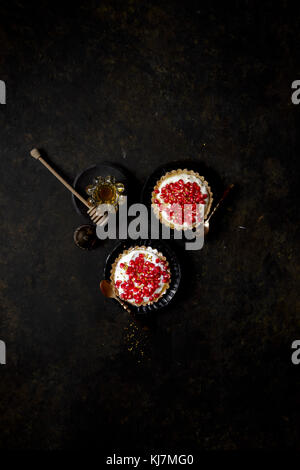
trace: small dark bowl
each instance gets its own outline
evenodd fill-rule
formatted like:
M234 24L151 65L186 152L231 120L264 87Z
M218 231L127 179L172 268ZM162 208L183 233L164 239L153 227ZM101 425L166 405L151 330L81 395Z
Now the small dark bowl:
M84 250L90 250L94 249L98 246L99 242L99 240L96 234L96 226L91 224L87 224L79 226L76 230L75 230L73 238L74 238L75 245Z

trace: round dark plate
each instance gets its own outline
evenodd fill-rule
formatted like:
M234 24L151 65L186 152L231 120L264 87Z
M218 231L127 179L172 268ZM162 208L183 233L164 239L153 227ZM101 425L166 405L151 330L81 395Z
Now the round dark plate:
M167 306L173 299L179 287L181 276L181 268L177 257L173 250L165 243L159 240L141 239L136 240L126 240L116 245L107 258L104 273L104 279L110 279L110 273L112 265L117 257L125 250L133 246L149 246L161 252L166 258L169 264L171 273L171 283L169 288L161 298L156 302L150 305L142 306L137 307L131 304L128 304L134 313L146 314L154 312Z
M117 181L123 183L125 187L125 194L127 194L129 186L129 175L127 175L125 170L116 165L104 162L103 164L92 165L77 175L73 183L74 189L80 194L87 199L88 199L85 189L88 185L92 183L94 177L101 175L105 177L106 176L110 175L115 177ZM72 194L72 201L76 211L78 213L86 218L91 221L91 220L87 213L87 209L85 205L78 199Z

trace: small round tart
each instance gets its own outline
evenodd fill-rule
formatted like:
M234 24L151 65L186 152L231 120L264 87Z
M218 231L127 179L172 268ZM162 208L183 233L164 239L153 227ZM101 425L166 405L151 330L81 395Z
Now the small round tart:
M171 275L168 263L165 257L158 250L143 246L136 246L122 252L115 261L112 266L110 279L114 287L115 293L122 299L136 306L151 304L159 300L169 287Z
M155 214L161 222L173 229L181 230L192 229L203 223L203 219L207 217L210 210L213 199L213 195L207 181L195 171L184 169L179 169L166 173L157 183L152 193L152 207Z

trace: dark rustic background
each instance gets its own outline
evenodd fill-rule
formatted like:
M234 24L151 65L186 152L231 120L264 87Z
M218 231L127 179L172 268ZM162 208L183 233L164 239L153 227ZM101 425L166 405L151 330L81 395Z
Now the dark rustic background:
M1 227L1 299L0 338L7 343L7 366L0 366L0 447L4 449L112 449L201 450L205 449L290 448L299 447L299 367L291 364L291 342L300 336L297 312L298 203L296 192L299 178L297 144L300 108L291 103L291 82L299 78L300 15L293 2L193 2L121 0L85 1L81 5L41 0L36 7L28 1L0 2L0 78L7 84L7 105L0 105ZM224 187L234 181L236 191L212 224L211 235L201 252L180 254L183 259L184 283L176 302L150 322L136 326L114 302L105 300L98 290L105 259L116 242L108 241L92 253L83 252L72 243L73 231L82 221L73 209L69 193L28 154L34 145L44 150L49 158L71 182L79 171L96 162L109 161L124 165L141 184L159 164L186 158L203 163L217 174Z

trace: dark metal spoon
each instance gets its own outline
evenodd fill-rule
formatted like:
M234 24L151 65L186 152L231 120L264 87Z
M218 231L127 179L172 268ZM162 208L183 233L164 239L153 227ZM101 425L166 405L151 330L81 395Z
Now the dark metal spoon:
M213 215L214 215L216 211L227 196L231 190L234 186L234 184L230 184L224 192L223 195L216 205L208 218L204 223L204 235L207 235L209 231L210 224L210 220Z

